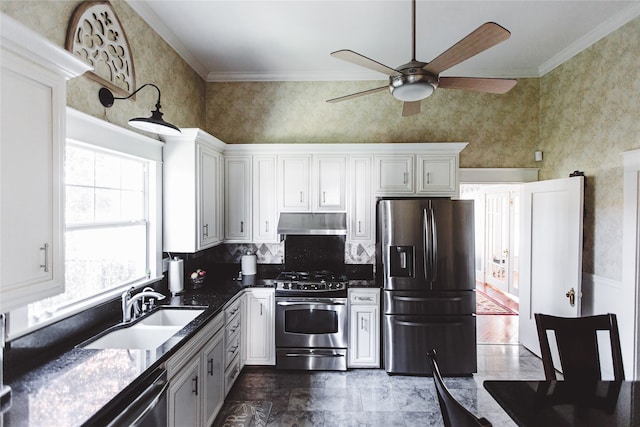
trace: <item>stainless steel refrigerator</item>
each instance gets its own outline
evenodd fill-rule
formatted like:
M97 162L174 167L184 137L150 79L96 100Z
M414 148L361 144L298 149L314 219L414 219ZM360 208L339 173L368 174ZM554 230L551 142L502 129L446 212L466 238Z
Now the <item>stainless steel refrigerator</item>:
M436 348L442 373L446 375L467 375L477 372L475 299L475 258L473 200L452 200L448 198L422 198L400 199L379 199L377 206L377 271L383 274L384 301L383 340L385 370L391 374L432 374L427 359L427 352Z

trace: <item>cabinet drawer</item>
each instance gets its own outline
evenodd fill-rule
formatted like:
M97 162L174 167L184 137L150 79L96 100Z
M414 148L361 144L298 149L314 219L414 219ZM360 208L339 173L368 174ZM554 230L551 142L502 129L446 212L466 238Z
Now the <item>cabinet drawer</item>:
M233 318L232 318L230 322L228 322L225 328L225 334L227 341L231 339L232 336L240 331L241 327L241 316L237 315Z
M379 305L379 298L380 293L379 289L363 290L350 290L349 295L349 301L351 305Z
M240 333L235 333L232 338L226 341L225 350L226 348L225 360L226 362L225 367L228 367L236 356L240 353L241 337Z
M239 375L240 371L240 358L238 355L230 364L225 371L225 396L228 394L235 381Z
M241 300L242 299L238 298L226 308L225 309L225 317L227 324L229 323L232 318L239 315L241 307L240 306Z

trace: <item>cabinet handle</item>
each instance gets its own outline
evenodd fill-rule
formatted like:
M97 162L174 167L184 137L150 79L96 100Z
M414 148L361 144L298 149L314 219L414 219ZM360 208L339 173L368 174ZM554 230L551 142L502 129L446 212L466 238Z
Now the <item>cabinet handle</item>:
M303 192L300 192L300 200L299 200L301 204L303 201Z
M260 304L260 316L264 315L263 314L263 306L261 302Z
M403 184L405 184L406 186L408 179L408 174L409 173L405 172L403 174Z
M358 224L358 232L361 233L362 231L361 222L359 219Z
M265 232L269 232L269 222L267 221L265 221Z
M361 319L361 330L365 330L366 329L365 326L365 321L364 317L362 318Z
M426 178L427 184L430 184L430 172L427 172L426 174Z
M192 390L193 394L198 395L198 376L196 375L192 380L193 384L193 388Z
M44 263L39 266L44 269L44 272L49 272L50 268L49 267L49 245L48 243L44 243L43 247L40 248L40 250L44 251Z
M213 360L212 358L208 360L208 374L211 376L213 376Z
M208 224L205 224L203 227L203 235L204 237L208 237Z
M327 192L323 191L323 203L326 203L326 193Z
M232 380L233 379L234 379L238 373L239 371L240 370L236 367L232 372L230 376Z
M243 233L244 231L244 223L242 220L240 223L240 232Z

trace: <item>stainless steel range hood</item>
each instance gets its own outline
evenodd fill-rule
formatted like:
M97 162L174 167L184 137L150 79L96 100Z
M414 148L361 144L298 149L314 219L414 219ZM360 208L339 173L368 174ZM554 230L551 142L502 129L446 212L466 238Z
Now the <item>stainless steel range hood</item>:
M346 213L281 213L278 224L277 233L281 235L346 235Z

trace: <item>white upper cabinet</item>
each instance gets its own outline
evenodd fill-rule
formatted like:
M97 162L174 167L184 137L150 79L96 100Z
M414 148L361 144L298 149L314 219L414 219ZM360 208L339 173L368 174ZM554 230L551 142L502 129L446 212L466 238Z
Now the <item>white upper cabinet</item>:
M375 157L376 166L375 171L376 193L399 194L412 194L414 191L414 179L413 175L414 167L414 155L379 155Z
M165 142L163 163L164 167L163 180L163 248L164 252L192 253L215 245L223 241L223 210L224 200L223 196L224 166L222 152L225 145L220 140L198 129L182 129L182 135L162 137Z
M464 143L435 143L431 144L415 144L415 151L411 153L385 154L376 155L374 175L375 185L374 191L376 196L421 196L456 197L459 191L458 172L458 166L459 152L467 145ZM411 144L400 144L404 147L400 151L406 151L411 148Z
M314 155L313 182L313 187L316 191L315 192L313 207L314 211L346 211L346 156L326 156Z
M64 227L63 166L66 114L66 80L85 73L90 67L55 45L5 15L0 15L2 32L2 47L0 60L0 200L0 314L64 291L64 262L63 231Z
M450 195L456 193L457 189L457 175L458 171L457 164L457 156L450 155L446 156L418 155L416 159L417 161L417 185L416 194L439 194Z
M350 204L347 211L349 236L348 237L350 241L366 242L371 243L375 242L374 222L375 216L375 200L372 194L372 156L351 156L349 168L350 172L349 180L350 186L349 200Z
M292 211L297 212L310 211L310 183L311 155L279 155L278 180L278 192L279 208L281 212Z
M258 155L253 157L253 229L254 241L261 242L277 242L277 224L278 218L276 198L276 155Z
M224 195L225 203L225 240L232 242L240 242L251 241L252 235L251 230L252 226L251 213L252 199L251 184L252 160L250 156L233 156L225 158L225 191Z

